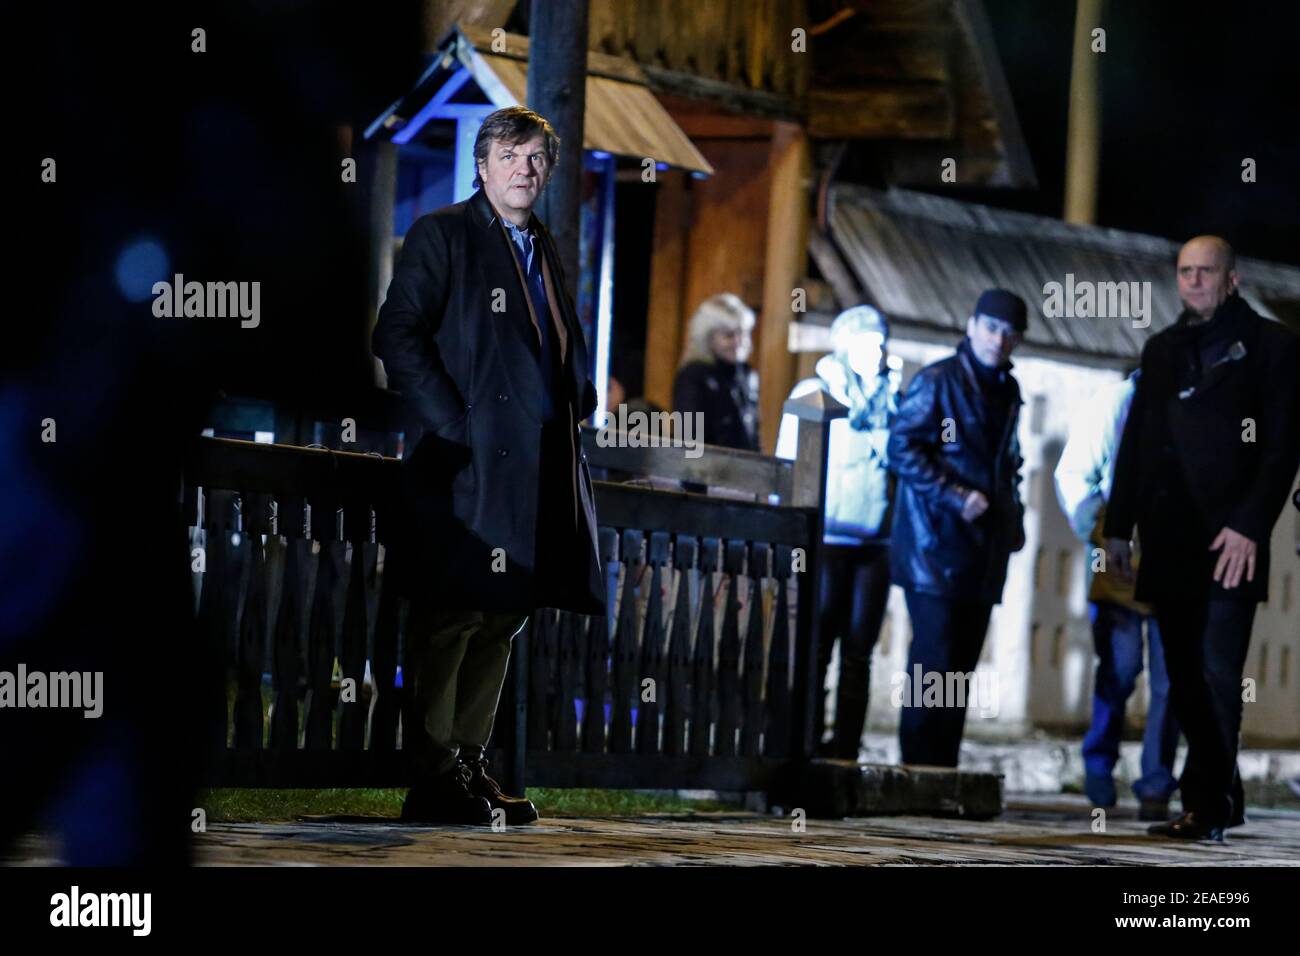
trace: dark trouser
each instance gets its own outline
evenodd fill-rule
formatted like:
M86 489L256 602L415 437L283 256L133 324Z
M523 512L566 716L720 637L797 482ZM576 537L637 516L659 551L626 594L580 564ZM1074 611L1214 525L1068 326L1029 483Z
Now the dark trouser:
M828 756L854 760L858 759L868 706L872 652L878 638L886 607L890 585L887 547L828 545L823 550L818 608L820 628L818 687L824 687L834 642L840 640L839 678L836 693L834 737L828 752ZM820 732L825 725L825 693L818 693L816 726Z
M1180 781L1184 809L1193 812L1200 823L1211 826L1225 826L1241 809L1242 795L1236 765L1242 710L1242 678L1257 603L1250 600L1231 599L1201 600L1185 597L1156 604L1163 637L1173 708L1188 743L1188 754Z
M946 685L950 674L967 674L975 671L987 631L993 604L987 602L945 598L908 590L906 597L912 628L912 638L909 650L907 674L910 681L919 666L921 674L938 673ZM940 707L911 706L910 693L904 699L900 722L901 757L904 764L956 767L967 707L950 700Z
M1177 785L1172 773L1180 730L1169 703L1169 681L1159 626L1155 618L1112 602L1102 601L1089 604L1097 660L1092 722L1082 745L1086 774L1110 778L1119 755L1126 705L1143 667L1143 627L1146 623L1149 666L1149 699L1142 753L1142 775L1132 786L1139 800L1167 801Z
M425 783L454 769L459 752L468 757L480 756L490 737L510 655L511 641L527 620L521 614L439 609L421 601L413 601L407 623L404 674L409 676L408 710L403 722L403 750L408 750L415 781Z

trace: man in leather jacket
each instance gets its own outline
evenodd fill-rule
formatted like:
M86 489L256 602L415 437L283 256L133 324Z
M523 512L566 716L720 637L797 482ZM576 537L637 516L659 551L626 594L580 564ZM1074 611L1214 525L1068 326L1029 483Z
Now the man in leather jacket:
M1028 326L1025 301L1005 289L990 289L980 296L955 355L924 368L914 377L897 411L888 446L889 466L898 479L890 558L892 582L904 588L913 629L906 680L936 674L946 688L955 676L974 673L993 606L1001 600L1009 555L1024 546L1023 509L1019 491L1021 459L1017 434L1021 397L1008 360ZM956 767L966 711L965 697L917 706L920 690L909 687L899 724L903 763Z

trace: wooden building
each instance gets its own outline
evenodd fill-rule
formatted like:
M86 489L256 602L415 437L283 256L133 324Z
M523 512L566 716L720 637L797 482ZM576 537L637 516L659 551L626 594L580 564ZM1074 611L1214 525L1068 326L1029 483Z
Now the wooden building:
M773 450L781 407L800 371L788 345L790 326L810 310L833 307L831 288L807 256L822 230L814 211L846 153L862 157L885 183L943 185L943 160L954 160L961 185L1033 186L1034 179L979 0L710 0L591 0L585 148L595 201L584 207L584 246L577 293L579 310L591 325L593 372L602 400L612 341L634 363L629 390L667 408L689 318L699 302L721 291L734 291L759 314L753 361L760 373L763 450ZM375 192L370 215L376 231L371 306L376 310L391 273L392 236L433 201L458 199L471 173L451 159L474 128L472 113L523 100L526 84L528 4L485 0L430 4L425 22L430 69L364 132ZM645 257L622 260L615 275L607 240L630 229L644 231ZM610 289L626 275L639 279L628 295ZM628 187L615 200L609 177ZM643 175L646 159L654 160L651 180ZM434 172L411 173L421 163Z

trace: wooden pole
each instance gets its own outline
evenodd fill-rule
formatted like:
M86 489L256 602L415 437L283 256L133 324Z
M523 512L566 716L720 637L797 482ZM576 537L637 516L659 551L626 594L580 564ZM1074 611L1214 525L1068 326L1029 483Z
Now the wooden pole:
M806 271L810 153L808 138L797 124L781 122L776 124L771 144L770 163L771 172L767 229L762 313L759 322L757 365L760 379L760 401L761 448L769 455L775 447L783 405L794 384L795 360L788 348L788 330L793 317L794 293Z
M527 106L546 117L561 139L560 158L535 210L554 237L566 277L569 295L575 297L579 262L579 215L582 181L588 18L588 0L532 0L530 11L530 37L527 94Z
M1063 218L1068 222L1082 224L1095 224L1100 143L1099 62L1104 53L1092 52L1092 31L1101 25L1103 0L1077 0L1077 6L1072 63L1068 125L1065 210Z

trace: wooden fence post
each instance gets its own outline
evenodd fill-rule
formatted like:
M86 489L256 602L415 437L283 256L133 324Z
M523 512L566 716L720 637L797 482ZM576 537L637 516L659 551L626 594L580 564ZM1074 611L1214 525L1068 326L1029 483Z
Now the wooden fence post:
M817 695L825 692L818 684L819 619L817 612L820 566L822 558L827 468L832 420L846 416L847 408L823 391L819 390L786 401L782 411L798 418L797 445L791 505L814 510L814 535L799 576L794 687L792 697L794 724L792 758L811 758L824 728L816 727Z

